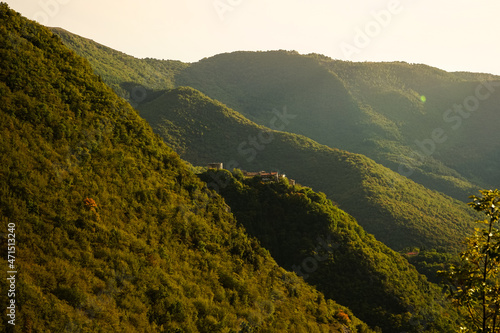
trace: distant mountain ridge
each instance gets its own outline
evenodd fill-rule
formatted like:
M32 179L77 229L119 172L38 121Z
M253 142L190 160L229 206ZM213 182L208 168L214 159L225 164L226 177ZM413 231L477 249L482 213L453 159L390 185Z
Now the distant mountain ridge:
M500 187L500 177L494 170L500 167L499 155L491 152L500 151L500 136L495 130L500 124L496 106L500 101L500 78L492 75L465 73L450 73L423 65L411 65L404 63L353 63L335 60L316 54L303 56L293 52L273 51L269 52L237 52L218 55L193 64L178 74L178 84L191 86L231 107L261 125L266 125L275 105L286 105L290 113L297 116L297 121L291 122L286 131L302 134L320 143L365 155L386 166L426 186L463 200L480 186L487 187ZM463 116L457 114L454 105L480 102L481 117L470 117L471 112L464 111ZM441 142L431 142L434 129L438 129ZM475 95L478 90L487 97L480 101ZM478 139L487 144L479 148L475 143ZM492 123L484 124L486 117Z
M4 266L19 269L16 282L16 331L34 332L323 332L362 333L381 332L378 328L371 329L349 309L332 300L335 295L347 300L354 294L353 305L373 326L379 323L388 333L457 332L459 317L437 288L416 272L406 259L364 231L351 216L334 206L325 196L308 188L280 183L241 182L224 170L219 173L228 177L227 192L233 191L236 202L230 202L241 219L239 223L222 197L215 193L189 169L193 167L178 157L126 101L120 98L96 75L88 62L63 45L58 37L45 28L21 16L2 3L0 7L0 209L0 220L7 225L16 225L16 263L0 258ZM238 122L233 131L252 131L257 129L283 147L288 143L306 151L317 149L339 168L349 163L363 168L345 168L348 182L357 179L365 168L376 174L382 167L365 157L320 145L305 137L267 129L256 124L190 87L155 92L157 97L141 104L153 107L164 98L171 101L172 121L155 111L175 142L191 151L196 140L206 140L198 118L207 117L210 128ZM265 213L266 224L256 225L275 232L267 235L290 238L294 247L292 262L313 258L323 265L316 270L306 265L312 281L322 282L328 297L279 265L257 239L249 235L240 224L261 223L259 213ZM12 304L12 297L3 292L0 296L2 304ZM0 325L1 331L12 331L4 315ZM289 251L275 241L273 251ZM396 182L410 182L389 172ZM8 280L1 279L2 290L9 288ZM238 206L238 202L252 201L252 206ZM326 281L330 274L340 286ZM7 238L2 235L1 242L6 246ZM285 214L275 214L279 206ZM229 135L221 131L212 135ZM191 135L177 135L183 131Z
M268 127L273 108L286 106L290 113L300 117L287 127L286 131L302 134L320 143L365 155L429 188L437 190L464 201L480 187L500 187L500 177L496 171L500 165L498 135L494 129L499 126L496 106L500 100L499 76L488 74L459 72L451 73L424 65L411 65L403 62L385 63L355 63L336 60L317 54L304 55L287 51L236 52L217 55L183 67L168 74L173 80L159 89L170 89L172 84L191 86L236 110L257 123ZM455 105L477 102L473 98L483 82L490 82L491 94L480 102L481 117L469 117L458 114ZM147 96L154 95L153 90L158 89L161 79L137 82L145 89L153 89ZM80 37L61 34L64 40L72 39L76 51L83 54L88 45L76 42ZM431 143L434 128L442 141ZM134 102L140 103L144 98L136 92ZM474 144L478 140L485 143L479 150ZM143 61L133 58L129 62L139 64ZM100 62L110 57L102 53ZM109 67L99 69L104 73L109 72ZM485 125L483 118L492 120ZM482 96L489 92L483 89ZM108 48L108 55L114 51Z
M279 170L300 183L325 193L343 209L353 215L364 228L393 249L400 250L410 246L430 248L457 249L463 236L470 230L470 221L474 220L474 212L460 202L415 183L361 155L355 154L321 145L303 136L272 130L254 123L222 104L213 100L192 88L182 87L165 92L156 99L138 107L140 113L164 139L167 143L179 151L184 158L195 165L205 165L209 161L222 161L228 169L239 168L251 171L265 170L272 171ZM283 124L276 122L279 127Z
M189 170L189 165L164 143L130 105L118 96L94 74L88 62L63 45L60 39L49 30L9 9L5 3L0 3L0 219L4 226L10 226L9 237L3 232L0 239L4 249L11 248L11 257L2 256L0 261L7 272L7 266L16 280L1 279L0 303L15 308L8 313L15 319L3 315L0 321L1 332L294 332L374 332L347 308L329 299L292 273L281 268L255 238L248 236L229 212L223 199L212 191Z
M146 98L148 91L160 90L176 87L175 75L190 65L179 61L159 60L149 58L140 60L121 52L117 51L88 39L73 34L61 28L51 28L51 30L63 39L66 46L73 50L79 55L87 59L92 65L95 72L121 97L125 98L135 105L141 102Z
M460 204L438 194L424 191L422 187L399 181L400 177L379 167L368 167L372 162L342 151L340 160L352 161L344 165L328 162L336 148L330 151L305 138L279 133L269 136L269 126L278 130L322 133L322 139L337 142L336 147L356 147L368 152L368 156L385 156L397 173L400 166L396 162L412 150L405 142L403 134L395 122L371 107L360 107L358 100L360 93L346 83L350 73L368 76L356 86L364 92L363 82L370 81L371 75L364 64L359 65L363 70L349 70L349 65L318 55L302 56L295 52L278 51L274 52L238 52L216 56L189 65L175 74L175 84L189 84L209 92L248 117L268 127L260 127L219 103L201 96L193 90L182 88L168 92L157 90L159 80L145 81L136 85L147 93L136 105L141 113L175 150L196 166L219 160L225 162L227 168L239 167L254 171L264 169L284 170L299 181L325 193L356 218L368 231L393 248L400 249L410 246L433 248L457 248L474 215ZM428 165L412 167L413 177L463 199L478 187L456 172L431 157ZM452 82L462 82L475 74L452 74L425 66L423 70L445 78ZM389 66L417 67L406 64L376 64L387 77L379 85L385 87L399 78L386 72ZM102 63L113 56L113 50L105 48L103 53L90 58ZM423 108L420 96L413 93L412 98L421 102L407 108L411 114ZM86 53L87 42L77 43L79 37L73 36L76 52ZM140 68L141 60L129 57L126 68ZM116 73L119 68L111 65L100 69L106 73ZM336 65L347 70L338 74L325 67ZM388 142L383 150L371 150L366 147L381 147L379 142ZM286 115L285 122L279 122L279 115ZM325 124L336 124L331 131ZM359 200L365 203L358 208Z

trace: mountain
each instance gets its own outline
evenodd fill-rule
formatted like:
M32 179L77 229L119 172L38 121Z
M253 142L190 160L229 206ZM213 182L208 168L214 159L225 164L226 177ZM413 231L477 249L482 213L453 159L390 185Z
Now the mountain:
M0 219L7 228L0 239L5 250L9 244L9 255L0 259L10 278L1 280L1 304L10 306L9 315L1 318L0 329L5 332L365 332L373 332L349 310L329 299L294 274L281 268L255 238L250 236L239 226L222 198L212 191L190 171L190 167L160 139L130 105L120 98L93 73L89 63L65 47L59 38L49 30L22 17L0 3Z
M298 185L290 185L286 176L276 181L270 181L258 176L247 176L237 168L232 174L225 170L210 169L199 175L201 179L210 184L217 180L220 184L218 190L230 207L233 214L249 233L258 238L282 267L294 271L325 294L329 298L335 299L349 307L362 319L371 325L381 327L383 332L420 331L431 331L442 332L453 328L448 323L452 318L445 314L447 301L443 299L440 289L430 284L399 254L391 250L362 229L353 218L332 204L324 194L315 192L309 188Z
M172 88L176 86L175 75L179 73L189 65L178 61L150 59L137 59L133 57L112 49L88 39L72 34L61 28L51 28L52 31L64 40L66 46L73 50L80 56L85 58L91 63L94 70L102 79L109 86L121 97L126 98L133 106L144 101L150 91Z
M286 126L286 131L304 135L322 144L365 155L393 170L425 186L464 201L480 187L500 187L500 177L496 171L500 165L499 148L497 105L500 100L500 78L494 75L462 72L450 73L426 65L412 65L404 62L386 63L357 63L334 60L318 54L301 55L293 51L271 51L267 52L236 52L217 55L192 64L185 64L169 72L157 71L169 78L169 82L162 84L149 69L145 71L150 80L136 80L136 84L128 87L131 101L137 105L146 99L156 98L154 91L180 86L191 86L234 109L256 123L269 127L274 109L285 107L298 118ZM74 35L56 29L67 45L83 56L88 55L91 62L101 75L112 78L108 81L113 84L121 68L126 72L134 67L136 76L142 76L141 63L148 61L128 57L124 64L112 60L116 51ZM172 61L159 61L164 69L171 66ZM100 53L88 51L95 49L97 44Z
M317 54L303 56L295 52L275 51L271 52L237 52L217 55L192 64L177 75L177 84L193 87L236 110L257 123L267 127L273 116L272 110L285 106L296 118L287 125L286 131L304 135L322 144L365 155L401 174L431 188L464 201L478 187L500 187L500 177L496 171L499 167L500 134L496 129L500 124L497 106L500 101L500 77L486 74L450 73L427 66L402 63L354 63L334 60Z
M226 169L240 168L250 171L280 171L301 184L312 187L316 191L321 191L357 220L364 229L395 250L401 250L410 247L455 251L460 247L462 238L471 230L471 223L476 217L475 213L464 204L443 194L428 189L386 168L363 156L321 145L306 137L271 129L255 124L233 110L192 88L183 87L167 91L149 103L141 104L138 108L141 114L165 140L171 146L193 165L203 165L215 161L223 162ZM285 126L287 121L293 121L286 109L275 110L273 123L277 127Z
M194 86L204 86L230 105L245 105L251 101L265 104L251 109L254 114L261 114L260 120L265 126L260 126L220 103L186 87L170 91L171 85L158 86L157 80L140 84L147 93L136 106L143 116L174 150L193 165L204 165L212 161L223 161L228 169L235 167L251 170L282 170L302 183L325 193L359 221L366 230L394 249L399 250L409 247L444 248L456 250L475 217L463 204L415 184L359 155L324 146L304 137L282 133L304 124L304 116L299 120L300 114L289 107L297 103L312 105L322 100L323 106L333 108L344 116L328 115L332 121L351 122L352 115L361 112L354 99L342 81L322 66L318 59L284 51L255 53L240 52L209 58L188 66L175 75L175 85L189 82ZM120 66L103 66L117 51L96 44L102 52L88 58L101 70L97 71L104 78L120 71ZM84 38L66 33L60 35L67 45L83 55L98 47ZM449 169L445 181L461 193L472 193L473 185ZM338 131L323 131L336 136L337 142L345 142L357 136L345 123ZM241 67L246 70L245 75L233 75L233 85L224 83L236 72L243 58L249 62ZM130 68L140 68L141 60L130 57L124 65L123 72ZM311 130L321 127L316 119L319 111L311 119ZM358 114L357 124L363 122L370 128L369 120ZM296 100L285 103L284 96L290 96ZM270 127L280 131L271 136L265 134L271 133ZM258 77L262 78L258 92L251 89L259 87ZM253 74L248 71L249 67L257 70ZM355 146L357 139L352 139L350 145ZM242 114L250 113L242 106ZM267 76L260 77L266 70L268 66ZM324 102L324 98L330 98L330 102ZM241 85L239 92L233 91ZM60 28L54 33L61 34Z

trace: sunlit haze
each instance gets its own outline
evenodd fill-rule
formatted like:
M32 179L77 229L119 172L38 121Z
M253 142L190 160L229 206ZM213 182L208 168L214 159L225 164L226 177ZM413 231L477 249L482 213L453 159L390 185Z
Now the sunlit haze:
M242 50L295 50L301 53L320 53L335 59L358 61L405 61L411 63L423 63L450 71L486 72L500 75L500 44L497 39L497 25L500 2L492 0L442 0L438 1L422 0L353 0L349 1L327 0L304 1L290 0L184 0L180 1L164 0L122 0L118 1L74 0L7 0L8 6L29 18L51 27L59 27L131 55L141 58L171 59L192 62L220 53Z

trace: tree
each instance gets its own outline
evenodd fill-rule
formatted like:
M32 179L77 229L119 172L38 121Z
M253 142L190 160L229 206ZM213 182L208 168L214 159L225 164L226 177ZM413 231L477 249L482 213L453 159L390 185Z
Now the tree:
M499 227L500 213L500 190L481 190L482 197L470 196L473 201L468 204L474 209L485 214L487 219L475 221L482 226L475 229L474 235L465 239L466 250L460 254L460 264L451 266L447 272L441 272L449 280L452 300L459 306L468 320L464 331L469 332L491 333L500 331L499 315L500 311L500 231Z

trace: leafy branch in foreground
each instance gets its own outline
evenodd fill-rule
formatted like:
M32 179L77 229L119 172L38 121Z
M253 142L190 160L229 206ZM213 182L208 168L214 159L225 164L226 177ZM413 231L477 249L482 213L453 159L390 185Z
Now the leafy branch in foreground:
M472 201L468 205L487 216L485 220L475 221L482 226L475 229L475 234L465 240L466 250L460 254L461 261L459 265L453 266L446 272L440 272L446 277L450 284L451 296L454 302L464 311L464 315L467 319L467 327L462 330L466 332L473 332L488 333L499 332L500 298L500 232L498 223L500 219L500 190L481 190L482 197L471 196Z

